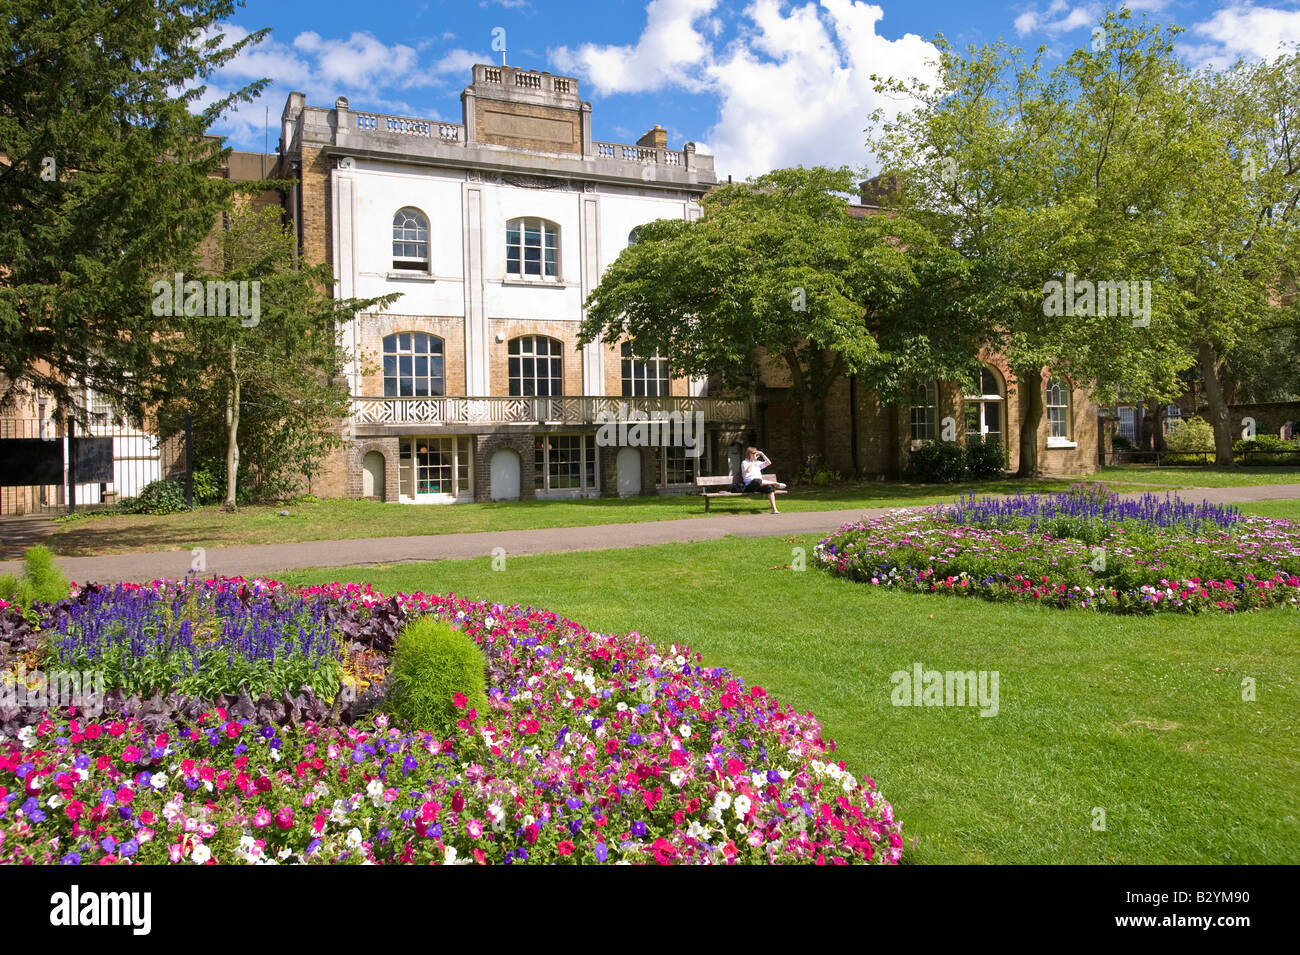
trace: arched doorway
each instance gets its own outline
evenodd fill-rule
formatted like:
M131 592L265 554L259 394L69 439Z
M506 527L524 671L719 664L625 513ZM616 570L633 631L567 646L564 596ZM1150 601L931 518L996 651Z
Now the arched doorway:
M490 500L518 500L520 496L520 458L518 453L509 449L500 449L493 454L490 460Z
M366 453L363 459L362 482L362 497L375 497L382 501L385 499L385 458L381 452L372 450Z
M641 453L637 448L625 447L619 450L616 458L617 488L619 497L627 497L640 495L642 491L642 472Z

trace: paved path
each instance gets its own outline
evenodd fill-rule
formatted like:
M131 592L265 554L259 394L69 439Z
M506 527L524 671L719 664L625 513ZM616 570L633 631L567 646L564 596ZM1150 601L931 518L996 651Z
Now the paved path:
M489 558L495 548L503 548L507 556L543 553L621 548L667 543L711 540L731 535L748 537L828 533L847 522L888 513L891 508L857 508L844 510L770 513L735 513L690 519L560 528L290 543L210 548L203 553L205 572L210 574L254 576L295 569L451 559ZM179 578L191 570L192 552L179 550L90 557L59 558L58 562L71 581L146 581L158 578ZM1185 490L1181 494L1215 503L1240 503L1272 499L1300 499L1300 484ZM0 574L21 571L20 561L0 562Z
M20 558L27 548L45 540L53 533L55 526L51 517L43 515L0 516L0 558L10 559Z

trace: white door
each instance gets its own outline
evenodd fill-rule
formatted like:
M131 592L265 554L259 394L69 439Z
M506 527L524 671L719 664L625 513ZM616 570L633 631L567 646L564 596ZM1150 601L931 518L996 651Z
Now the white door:
M383 454L377 451L369 451L363 458L362 493L363 497L376 497L383 501L385 490L385 460Z
M518 454L512 450L502 449L495 452L490 461L490 496L492 500L518 500L520 496L520 459Z
M625 497L640 495L642 490L641 455L638 449L630 447L620 448L616 458L617 486L618 496Z

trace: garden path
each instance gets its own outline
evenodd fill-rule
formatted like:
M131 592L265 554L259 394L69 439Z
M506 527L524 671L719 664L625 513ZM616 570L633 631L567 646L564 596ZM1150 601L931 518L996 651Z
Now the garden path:
M248 577L299 569L454 559L492 558L494 550L508 558L527 554L624 548L667 543L711 540L730 535L745 537L827 534L845 523L888 513L895 508L853 509L772 514L750 509L689 520L672 520L543 529L290 543L209 548L202 555L204 573ZM158 578L182 578L198 559L188 550L167 551L56 559L70 581L147 582ZM1181 489L1181 496L1218 504L1300 498L1300 483L1225 488ZM21 573L21 561L0 561L0 573ZM1141 497L1140 491L1124 497Z

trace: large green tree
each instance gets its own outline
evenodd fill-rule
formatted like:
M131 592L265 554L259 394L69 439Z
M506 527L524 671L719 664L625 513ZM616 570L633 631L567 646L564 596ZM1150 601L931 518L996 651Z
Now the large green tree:
M1179 292L1166 259L1171 233L1165 214L1189 184L1196 146L1179 113L1186 70L1173 51L1173 31L1133 23L1125 12L1105 16L1094 42L1049 71L1043 66L1043 48L1030 58L1002 44L956 51L941 38L938 86L881 79L881 90L915 97L918 107L876 127L870 142L884 169L902 183L897 207L971 262L967 288L971 308L984 314L988 338L1008 362L1017 382L1020 412L1019 474L1039 475L1038 436L1045 410L1044 369L1092 384L1099 401L1113 400L1118 393L1171 395L1177 391L1177 371L1187 364L1186 351L1174 334ZM1149 289L1151 293L1120 308L1120 291ZM1098 303L1096 283L1107 283L1107 303ZM1076 281L1094 294L1069 294ZM1059 281L1062 295L1053 301L1048 288Z
M326 454L341 442L337 422L348 416L348 392L339 382L350 356L339 340L336 328L356 313L395 300L396 294L374 299L337 299L332 296L332 271L328 265L306 266L299 260L294 232L281 224L281 209L241 205L230 217L229 228L222 232L214 270L196 280L193 298L183 286L179 298L167 280L157 285L157 305L172 313L175 332L157 343L149 399L161 409L163 430L175 430L186 413L193 414L199 449L223 453L226 465L225 507L233 508L241 497L238 484L241 473L249 478L252 491L264 497L282 496L315 471ZM224 314L213 314L217 296L206 294L210 282L226 291Z
M1300 57L1292 53L1271 62L1238 62L1226 70L1199 72L1179 89L1195 147L1195 174L1162 211L1168 226L1167 260L1172 279L1180 293L1176 327L1199 365L1215 441L1216 464L1231 465L1241 422L1230 421L1228 405L1239 381L1252 393L1281 397L1297 389L1296 345L1300 331L1295 295L1300 269L1300 165Z
M663 354L675 375L719 378L738 390L756 381L763 355L784 365L790 381L789 396L796 412L799 465L826 453L826 400L833 383L844 374L856 375L887 398L899 395L913 377L933 376L965 365L975 347L970 334L980 326L957 293L963 282L964 260L905 219L891 216L853 217L843 196L856 188L850 169L780 169L743 183L720 187L703 199L703 217L693 222L662 220L642 227L634 243L611 265L589 297L580 342L629 340L638 355Z
M71 391L83 383L140 411L140 390L151 374L154 337L169 332L169 321L150 313L150 287L157 275L192 265L199 246L239 186L218 175L228 151L206 133L212 123L235 103L253 98L265 84L259 81L196 110L207 76L264 35L264 30L227 43L220 26L236 6L231 0L126 0L110 4L83 0L6 0L0 11L0 126L0 271L0 403L12 401L20 389L33 386L56 397L66 409L77 407Z

